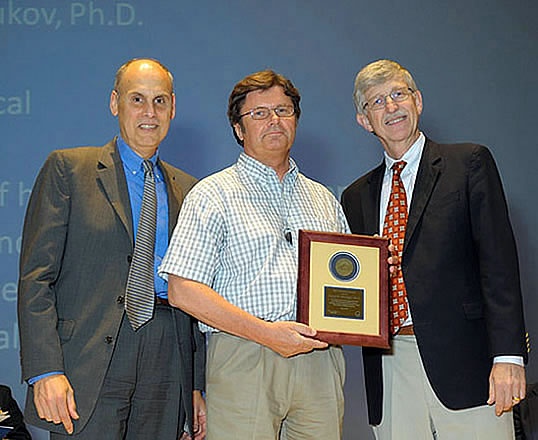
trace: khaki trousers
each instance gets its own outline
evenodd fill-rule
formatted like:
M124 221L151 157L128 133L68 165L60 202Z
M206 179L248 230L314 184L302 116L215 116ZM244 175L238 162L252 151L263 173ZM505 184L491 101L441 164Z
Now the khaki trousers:
M502 440L514 439L514 433L512 413L505 413L500 417L495 417L494 408L486 405L462 410L449 410L441 403L431 388L421 361L415 336L396 336L393 340L392 354L383 356L383 383L384 387L383 406L383 416L380 426L373 427L376 440Z
M207 395L208 425L207 440L337 440L342 438L344 407L343 387L345 372L345 364L341 348L332 346L327 349L285 358L263 346L225 333L214 333L209 340L207 362Z

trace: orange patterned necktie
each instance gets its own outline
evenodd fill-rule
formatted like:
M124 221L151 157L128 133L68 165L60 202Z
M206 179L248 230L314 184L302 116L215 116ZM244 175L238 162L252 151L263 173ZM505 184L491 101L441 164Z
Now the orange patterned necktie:
M395 246L397 253L401 260L402 255L408 214L407 207L406 193L400 176L401 172L406 165L406 161L400 161L393 164L392 168L393 174L391 192L387 209L383 230L383 236L389 238L391 243ZM396 273L392 274L389 282L390 288L390 301L389 305L390 313L390 322L392 334L396 334L406 319L408 314L407 296L401 266L399 264Z

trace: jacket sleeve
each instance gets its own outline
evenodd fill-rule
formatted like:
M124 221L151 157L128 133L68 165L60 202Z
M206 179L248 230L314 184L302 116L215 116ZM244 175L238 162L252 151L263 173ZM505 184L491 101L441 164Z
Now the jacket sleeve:
M484 147L478 146L474 149L469 165L469 187L471 226L478 254L481 288L484 299L486 322L490 339L491 354L495 356L504 355L521 355L527 361L527 351L525 345L525 332L517 250L501 179L491 153Z
M24 380L51 371L63 371L64 367L62 351L57 330L58 317L56 310L55 285L60 275L62 260L67 233L67 226L70 208L70 198L64 166L58 152L50 154L39 173L33 188L27 209L23 228L18 291L18 312L21 352L22 376Z

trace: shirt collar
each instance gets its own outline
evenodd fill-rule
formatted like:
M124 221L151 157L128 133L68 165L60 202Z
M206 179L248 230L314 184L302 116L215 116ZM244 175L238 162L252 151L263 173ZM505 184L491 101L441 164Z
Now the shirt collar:
M268 183L272 180L278 179L276 171L270 167L264 164L243 152L241 152L237 161L237 166L240 173L243 173L253 178L261 183ZM283 182L288 182L293 183L297 178L299 171L295 161L291 158L289 158L289 168L284 177Z
M118 135L117 142L118 150L122 161L127 170L133 174L136 174L143 171L142 163L144 159L134 152L134 150ZM156 165L158 157L158 154L156 153L149 159L153 164L155 169L157 169Z
M396 160L392 158L385 152L384 153L386 171L390 172L392 166L395 162L404 161L406 162L406 166L402 173L407 173L418 168L419 163L421 158L425 143L425 138L424 134L420 131L419 136L412 146L405 153L400 159Z

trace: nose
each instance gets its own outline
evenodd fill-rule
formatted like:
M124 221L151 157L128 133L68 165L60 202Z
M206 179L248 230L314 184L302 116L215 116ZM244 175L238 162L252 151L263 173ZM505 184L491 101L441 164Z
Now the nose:
M275 111L273 110L270 115L269 120L270 123L273 124L280 123L280 121L281 117L277 115Z
M397 102L392 99L390 95L385 98L385 107L386 111L391 112L392 112L396 111L399 107Z
M144 110L144 115L149 116L153 116L155 113L155 109L154 104L152 100L147 100L144 105L143 112Z

